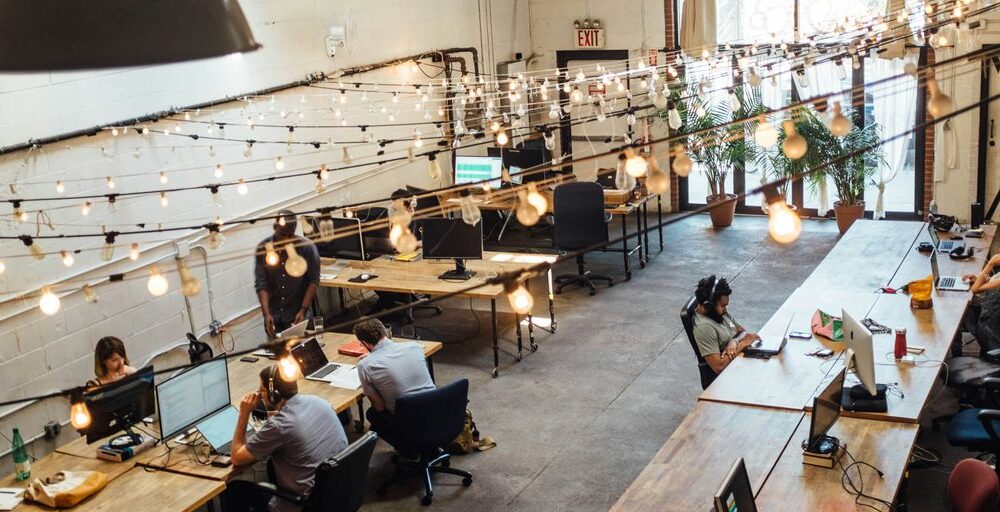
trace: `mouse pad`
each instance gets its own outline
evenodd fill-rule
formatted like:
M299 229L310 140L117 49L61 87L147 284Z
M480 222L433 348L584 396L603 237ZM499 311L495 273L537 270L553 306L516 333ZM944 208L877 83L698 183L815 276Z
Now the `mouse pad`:
M361 283L369 281L378 277L378 276L373 274L369 274L369 278L367 279L362 279L361 275L356 276L347 280L351 282L357 283Z

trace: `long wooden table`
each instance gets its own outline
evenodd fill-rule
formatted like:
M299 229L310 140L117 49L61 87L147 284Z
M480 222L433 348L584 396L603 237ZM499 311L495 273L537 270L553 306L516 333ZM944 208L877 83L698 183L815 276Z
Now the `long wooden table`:
M390 257L381 257L370 261L322 259L321 276L321 285L328 287L415 294L442 295L461 291L461 296L489 300L491 308L492 345L494 367L492 373L493 377L499 376L499 330L496 306L497 299L506 295L502 285L485 285L475 289L463 291L472 286L486 283L487 279L503 273L525 268L537 263L555 261L556 255L546 255L485 251L482 260L467 260L466 267L477 274L465 281L442 280L438 276L454 267L454 261L428 260L423 259L407 262L397 261ZM547 273L549 313L552 333L556 328L551 269ZM515 313L515 326L517 341L517 361L522 360L523 344L520 316ZM530 350L535 351L539 348L535 342L532 316L529 312L527 325ZM362 283L350 280L363 274L378 276ZM340 270L335 271L332 266L339 263L346 265Z
M921 232L926 234L925 223L913 221L884 221L858 220L843 236L823 260L803 283L802 287L815 290L830 291L835 290L848 291L873 292L881 287L887 286L899 268L901 260L905 257Z

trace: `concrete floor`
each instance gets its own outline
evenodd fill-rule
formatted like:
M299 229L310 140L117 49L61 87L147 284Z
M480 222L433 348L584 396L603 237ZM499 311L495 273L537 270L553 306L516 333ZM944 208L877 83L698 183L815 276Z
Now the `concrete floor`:
M667 249L625 283L619 253L589 255L588 266L592 271L618 277L614 288L601 288L596 297L575 289L556 296L557 333L536 330L540 349L516 363L511 314L502 315L503 334L500 378L490 378L492 361L489 349L488 303L457 300L447 302L443 316L417 319L415 333L425 339L437 339L450 343L434 359L439 384L467 377L470 381L470 407L482 433L498 441L495 449L453 459L452 466L472 471L476 480L470 488L462 488L458 477L436 476L434 510L475 511L607 511L689 412L700 390L694 357L684 335L677 313L699 278L712 273L727 277L735 290L729 310L751 330L760 327L813 270L838 239L834 221L806 221L801 238L792 246L780 246L767 238L765 217L739 217L731 228L713 231L707 216L699 215L665 229ZM393 488L385 498L377 497L372 490L392 473L391 452L381 441L370 466L368 495L363 511L419 510L420 483L417 479ZM920 503L911 503L911 511L942 510L945 476L937 469L912 472L909 488ZM941 447L941 435L926 434L921 441ZM536 304L544 304L543 282L535 283ZM951 453L951 461L965 455ZM473 313L483 323L479 329Z

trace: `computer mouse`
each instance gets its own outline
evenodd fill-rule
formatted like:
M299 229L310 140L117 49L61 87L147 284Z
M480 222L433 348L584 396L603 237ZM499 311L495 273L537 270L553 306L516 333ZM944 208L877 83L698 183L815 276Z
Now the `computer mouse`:
M759 339L753 343L753 346L755 347L759 347L762 345L762 341L763 340Z
M361 279L364 281L366 281L370 279L370 275L367 273L363 273L360 275L360 279Z

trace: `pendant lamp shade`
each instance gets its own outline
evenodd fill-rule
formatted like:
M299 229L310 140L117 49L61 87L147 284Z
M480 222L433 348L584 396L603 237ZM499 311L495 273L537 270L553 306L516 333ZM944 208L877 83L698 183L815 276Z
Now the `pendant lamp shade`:
M92 0L80 1L50 0L2 0L0 4L0 71L56 71L151 65L200 59L256 50L260 45L256 42L237 0Z

